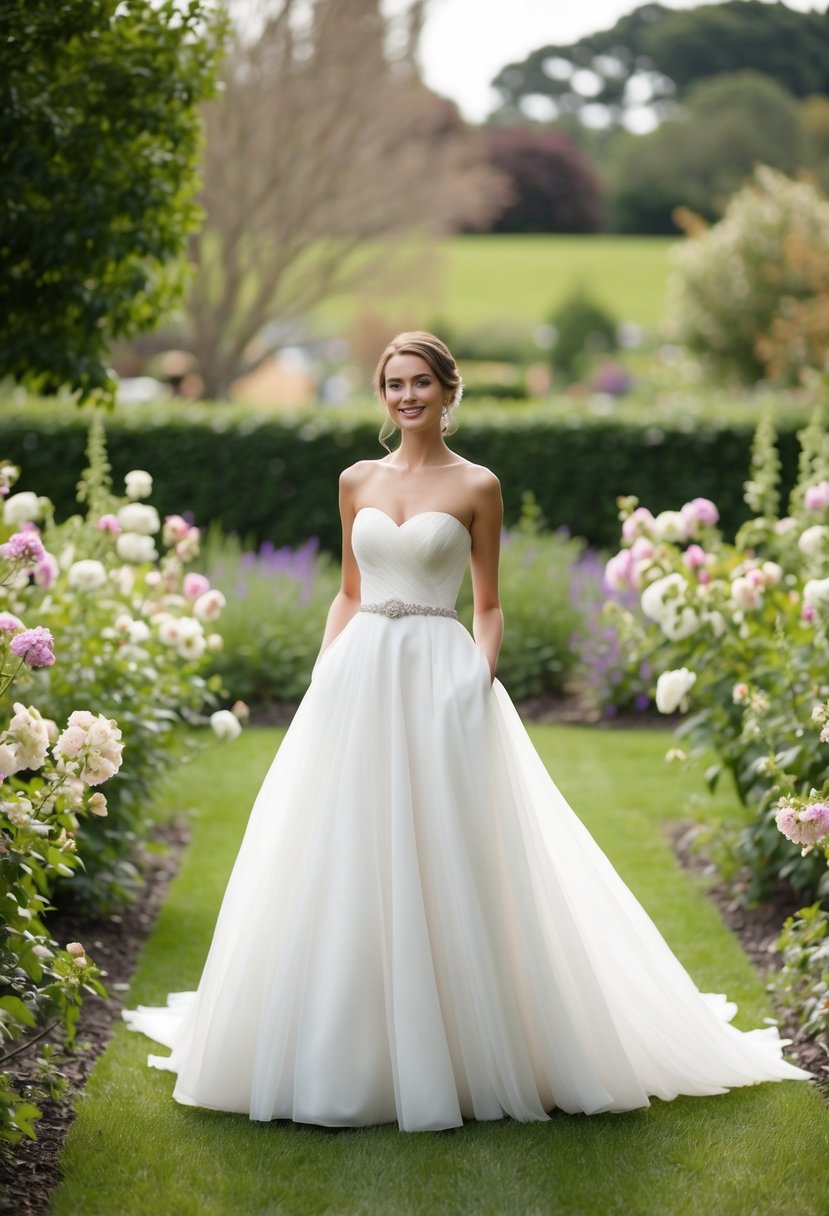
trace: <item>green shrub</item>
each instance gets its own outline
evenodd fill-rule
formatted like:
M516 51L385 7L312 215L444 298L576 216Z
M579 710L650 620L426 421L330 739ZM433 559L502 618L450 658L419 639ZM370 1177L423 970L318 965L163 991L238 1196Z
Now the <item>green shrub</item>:
M619 532L614 498L635 491L657 511L700 494L717 500L724 534L733 535L748 515L739 484L748 467L756 410L747 402L696 399L686 390L659 409L651 402L646 409L627 399L610 414L597 414L588 403L554 401L532 406L463 403L453 447L464 457L492 468L502 481L507 527L520 519L522 493L532 490L548 528L565 526L597 548L615 548ZM380 409L330 409L295 417L258 410L175 402L160 407L120 408L106 422L110 459L116 479L135 466L153 469L155 503L162 515L178 512L185 503L202 525L217 521L224 531L281 546L317 535L322 549L338 555L337 477L342 468L356 460L383 455L377 441ZM59 516L74 513L76 482L83 467L88 414L69 403L59 405L30 400L25 406L0 408L0 451L24 466L24 488L47 486ZM791 487L797 475L796 431L803 413L782 396L779 417L782 486Z
M552 352L552 360L555 373L569 382L580 378L585 374L596 357L614 351L618 346L616 322L609 312L595 301L585 291L579 291L566 298L550 319L557 334Z

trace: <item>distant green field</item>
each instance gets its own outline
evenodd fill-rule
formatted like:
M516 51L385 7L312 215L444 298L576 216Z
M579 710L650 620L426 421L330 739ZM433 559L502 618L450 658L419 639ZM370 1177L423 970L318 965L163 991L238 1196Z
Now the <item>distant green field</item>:
M357 292L344 296L320 309L317 315L323 327L348 327L360 317L391 318L396 325L431 324L438 318L454 328L471 328L500 318L542 324L564 297L582 285L618 318L651 327L663 318L671 238L599 236L464 236L427 245L409 246L401 253L402 263Z

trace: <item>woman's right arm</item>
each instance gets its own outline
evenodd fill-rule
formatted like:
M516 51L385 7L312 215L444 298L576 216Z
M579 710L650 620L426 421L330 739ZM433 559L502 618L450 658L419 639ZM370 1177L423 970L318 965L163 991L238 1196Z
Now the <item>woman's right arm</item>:
M355 471L353 467L342 471L339 478L339 506L342 525L342 572L341 587L330 607L317 661L359 609L361 598L361 582L359 569L352 549L351 536L355 512L354 507Z

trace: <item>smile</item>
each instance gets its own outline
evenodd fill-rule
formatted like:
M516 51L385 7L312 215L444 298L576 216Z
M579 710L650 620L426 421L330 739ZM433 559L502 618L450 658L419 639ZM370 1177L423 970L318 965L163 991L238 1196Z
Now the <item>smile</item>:
M422 406L418 407L402 407L397 411L405 416L416 416L423 412L426 406Z

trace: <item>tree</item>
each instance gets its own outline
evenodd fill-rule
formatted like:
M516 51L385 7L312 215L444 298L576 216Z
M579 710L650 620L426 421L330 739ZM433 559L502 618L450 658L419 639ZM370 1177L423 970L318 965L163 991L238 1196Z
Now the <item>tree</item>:
M680 206L692 209L711 222L721 214L730 196L749 178L757 164L767 164L791 175L803 164L807 154L800 107L778 84L761 74L747 71L713 78L698 85L690 94L686 115L663 123L655 132L639 136L626 134L616 143L608 170L608 187L612 228L622 232L675 233L673 211Z
M488 133L491 162L510 183L512 198L489 226L489 231L538 233L551 232L594 232L602 227L601 182L586 155L560 131L520 128L492 127Z
M84 398L113 396L114 386L104 363L111 339L153 328L182 298L185 286L182 261L187 235L199 222L200 212L195 200L200 142L199 104L212 89L222 36L222 20L208 0L60 0L32 5L24 0L2 0L0 143L0 311L4 319L0 342L0 372L35 390L52 394L65 385Z
M803 97L812 93L829 93L829 25L824 14L794 12L781 3L767 3L762 0L731 0L727 3L705 5L679 12L655 3L643 5L611 27L567 45L548 45L534 52L522 62L507 65L492 82L503 98L492 119L509 124L542 114L547 121L574 116L600 125L624 126L633 111L646 104L660 120L671 115L695 85L706 79L751 68L771 77L794 96Z
M405 42L392 59L378 0L285 0L257 6L261 21L254 37L237 27L228 48L222 96L206 107L205 228L191 237L190 252L198 270L188 308L189 338L209 397L222 397L245 364L245 353L265 326L283 326L366 273L367 265L390 260L401 235L414 229L448 231L465 222L483 222L500 200L499 182L487 164L483 141L462 122L455 107L426 91L413 71L411 47Z
M675 272L671 282L669 307L680 339L717 372L751 383L765 377L788 383L795 383L804 369L824 370L829 355L829 203L808 181L794 181L767 167L760 167L752 180L730 202L723 218L710 228L695 215L683 216L683 225L690 237L674 251Z

